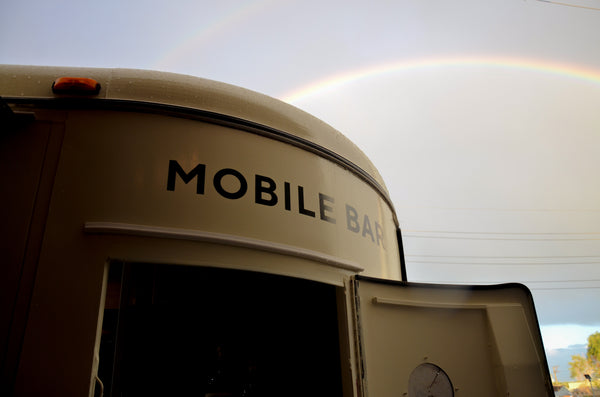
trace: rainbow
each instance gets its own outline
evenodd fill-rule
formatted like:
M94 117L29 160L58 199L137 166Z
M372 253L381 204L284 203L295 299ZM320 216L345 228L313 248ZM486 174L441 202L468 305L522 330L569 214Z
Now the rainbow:
M503 68L548 73L566 77L578 79L600 84L600 71L589 68L543 60L492 56L479 56L475 57L464 57L430 58L398 61L370 66L337 74L309 84L282 95L278 98L289 103L294 103L314 95L320 94L353 82L367 78L398 72L405 72L413 70L432 69L455 67L486 67Z
M213 40L217 37L231 31L235 31L235 27L266 9L276 2L276 0L251 0L244 5L233 8L227 12L221 17L215 19L212 23L202 26L197 29L178 45L154 61L151 66L154 69L170 70L172 65L177 62L182 58L190 54L197 53L204 43Z

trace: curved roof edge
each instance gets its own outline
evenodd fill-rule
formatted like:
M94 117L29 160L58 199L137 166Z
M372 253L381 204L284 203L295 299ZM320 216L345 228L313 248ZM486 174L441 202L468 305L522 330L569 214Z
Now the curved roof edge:
M93 98L160 104L211 112L241 119L276 129L312 142L340 155L359 167L372 177L383 189L389 195L382 177L367 156L353 143L341 133L319 119L289 104L262 94L236 86L207 79L174 73L131 69L112 69L44 66L0 65L0 74L4 76L0 81L0 96L28 98L52 98L61 97L52 92L52 84L58 77L83 77L95 79L101 84L100 92Z

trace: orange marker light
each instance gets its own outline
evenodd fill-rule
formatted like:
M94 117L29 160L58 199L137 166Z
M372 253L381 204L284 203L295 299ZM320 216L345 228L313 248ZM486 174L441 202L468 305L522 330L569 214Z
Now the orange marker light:
M53 82L52 88L53 92L60 94L96 95L99 93L101 86L96 80L90 78L72 77L62 77Z

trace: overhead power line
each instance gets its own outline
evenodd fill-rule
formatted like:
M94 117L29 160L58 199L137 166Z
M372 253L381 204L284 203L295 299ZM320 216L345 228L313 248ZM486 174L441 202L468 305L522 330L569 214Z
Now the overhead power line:
M565 3L548 0L538 0L536 1L547 3L563 6L573 7L578 8L600 11L600 8L578 5L579 4Z
M596 213L600 212L600 209L588 208L567 208L563 209L555 208L495 208L473 207L445 207L423 206L405 206L397 206L396 209L409 211L412 210L425 210L430 211L434 210L445 211L470 211L493 212L564 212L587 213Z
M540 236L549 235L596 235L600 236L600 232L498 232L476 231L459 231L437 230L404 230L404 232L413 233L428 233L451 234L467 234L490 235L523 235L527 236L532 235L542 235Z
M600 265L600 256L572 255L574 256L501 256L455 255L434 255L412 254L405 254L406 263L438 264L459 265L492 265L490 266L499 265L559 265L563 266L586 265Z
M600 240L600 232L543 232L539 233L521 232L481 232L459 231L427 230L406 230L402 233L402 237L415 238L442 239L475 240L496 240L519 241L596 241ZM574 238L571 236L581 236L583 237Z
M582 287L532 287L529 289L536 290L551 290L549 291L558 290L574 290L595 289L600 289L600 286L584 286Z
M496 240L507 241L596 241L600 240L600 238L577 238L579 239L571 238L510 238L481 237L471 237L449 236L428 236L410 235L403 234L402 237L418 238L441 239L464 240L483 240L492 241Z
M460 281L438 280L428 280L426 281L420 281L418 282L437 283L462 284L468 284L487 285L491 283L497 284L510 283L515 282L514 280L508 281L499 280L483 281ZM567 283L600 282L600 279L593 279L589 280L556 280L552 281L546 280L521 280L515 281L523 284L563 284ZM600 286L587 286L589 288L600 288ZM586 288L586 286L583 286L580 288ZM573 288L579 288L578 286Z
M568 280L525 280L520 282L525 283L564 283L583 282L600 282L600 279L584 279L570 280L566 279Z
M450 265L464 265L487 266L541 266L556 265L561 266L586 265L600 265L600 261L586 262L517 262L476 262L454 261L433 261L407 260L407 263L433 264Z
M467 258L490 259L574 259L576 258L581 259L585 258L592 259L598 259L600 262L600 256L573 255L571 256L489 256L467 255L435 255L413 254L405 254L405 257L421 257L444 258Z

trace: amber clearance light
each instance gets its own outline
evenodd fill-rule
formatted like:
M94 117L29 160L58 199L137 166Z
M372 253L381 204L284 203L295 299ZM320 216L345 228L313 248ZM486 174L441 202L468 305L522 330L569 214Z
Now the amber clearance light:
M96 95L99 93L101 86L96 80L90 78L76 77L60 77L53 82L52 87L53 92L59 94L91 95Z

